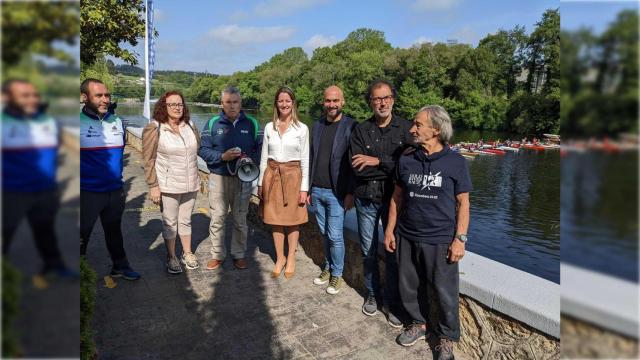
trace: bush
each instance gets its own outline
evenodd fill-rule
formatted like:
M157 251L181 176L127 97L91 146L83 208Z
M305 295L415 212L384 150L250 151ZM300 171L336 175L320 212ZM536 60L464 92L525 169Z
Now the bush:
M13 324L19 311L21 279L21 275L19 271L10 264L6 258L3 258L2 265L2 292L2 357L5 358L12 358L20 355L20 349L17 335L13 328Z
M80 304L81 308L80 317L80 329L81 341L80 345L81 355L81 359L86 360L90 360L95 358L95 345L93 337L94 333L91 327L91 322L94 312L96 292L96 272L89 266L84 257L82 256L80 266L80 274L81 278L80 289Z

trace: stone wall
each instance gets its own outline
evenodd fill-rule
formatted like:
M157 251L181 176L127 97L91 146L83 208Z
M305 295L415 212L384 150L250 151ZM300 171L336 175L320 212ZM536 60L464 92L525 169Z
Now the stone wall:
M602 359L636 359L640 358L638 340L610 331L601 328L575 318L563 315L561 319L561 333L562 341L561 354L563 358L579 358Z

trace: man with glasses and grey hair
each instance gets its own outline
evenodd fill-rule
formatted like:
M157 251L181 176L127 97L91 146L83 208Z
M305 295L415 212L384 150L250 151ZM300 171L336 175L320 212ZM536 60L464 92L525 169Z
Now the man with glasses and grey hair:
M399 160L395 175L396 181L393 196L390 203L388 222L384 242L387 253L397 253L399 269L399 291L402 304L412 322L397 338L399 345L410 346L426 336L428 323L433 327L429 330L439 338L439 343L435 348L438 360L453 360L453 343L460 339L459 310L459 282L458 263L464 255L470 216L469 192L473 189L465 157L450 149L449 142L453 133L450 117L442 107L433 105L421 108L415 118L411 131L416 150L404 154ZM438 310L436 319L429 319L429 312L435 306Z
M258 165L262 140L259 123L255 118L245 113L241 108L241 95L238 89L234 87L226 87L221 94L222 111L210 119L205 125L201 134L201 145L199 151L199 155L207 164L210 173L208 179L208 193L210 218L209 237L212 243L212 259L207 262L207 269L212 270L219 268L224 261L227 253L225 246L225 220L230 206L233 218L233 229L230 252L236 268L241 270L247 268L245 256L247 245L247 234L248 230L246 218L252 189L252 183L242 181L234 175L237 159L243 156L248 156Z
M384 230L387 225L388 206L393 190L393 176L397 161L407 144L411 143L410 122L392 113L396 93L391 83L384 80L376 80L369 87L365 98L374 113L372 117L358 125L352 134L350 148L351 159L356 178L354 194L364 271L364 282L368 292L361 310L367 316L376 315L378 306L376 297L380 295L378 260L378 227L381 219ZM403 325L401 319L403 312L398 299L398 282L397 264L394 254L386 253L384 300L389 325L399 328Z

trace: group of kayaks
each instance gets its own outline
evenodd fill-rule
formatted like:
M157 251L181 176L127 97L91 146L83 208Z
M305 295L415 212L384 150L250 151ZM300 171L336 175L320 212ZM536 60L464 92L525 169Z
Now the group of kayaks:
M497 141L493 141L485 143L482 140L476 143L461 142L451 147L453 150L458 152L467 158L473 159L477 156L484 155L504 155L510 152L516 153L522 150L544 151L552 149L560 149L559 138L555 135L545 136L546 139L542 142L535 138L530 142L525 139L521 141L512 141L508 140L503 142Z
M572 153L601 152L612 154L633 151L631 152L637 152L639 148L638 134L623 134L619 136L617 140L612 140L606 137L602 139L591 138L587 140L571 140L567 143L562 145L561 152L561 157Z

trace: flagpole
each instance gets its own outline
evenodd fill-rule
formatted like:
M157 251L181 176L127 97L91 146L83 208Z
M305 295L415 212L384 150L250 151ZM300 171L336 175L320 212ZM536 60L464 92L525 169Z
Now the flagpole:
M149 1L147 0L145 2L145 41L144 45L145 53L144 59L145 67L145 95L143 107L143 115L149 122L151 121L150 108L150 91L151 83L150 85L149 62L149 32L148 25L149 19L148 15L149 7Z

